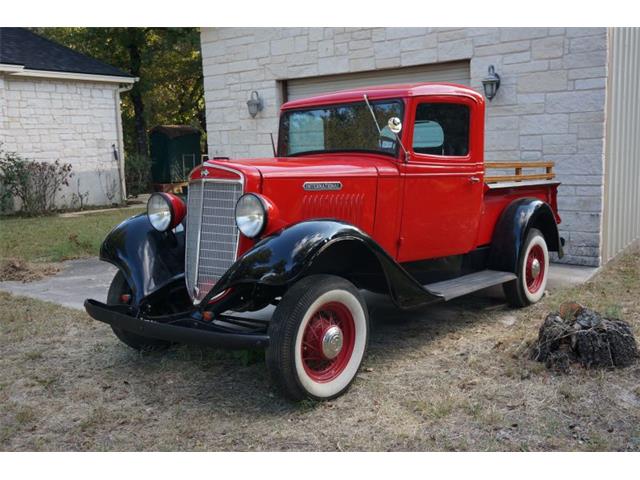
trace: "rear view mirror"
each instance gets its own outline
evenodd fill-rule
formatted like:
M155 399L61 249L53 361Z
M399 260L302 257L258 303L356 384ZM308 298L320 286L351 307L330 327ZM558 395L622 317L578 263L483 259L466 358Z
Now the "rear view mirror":
M395 134L399 134L402 129L402 125L401 120L397 117L390 117L388 121L388 126L389 130Z

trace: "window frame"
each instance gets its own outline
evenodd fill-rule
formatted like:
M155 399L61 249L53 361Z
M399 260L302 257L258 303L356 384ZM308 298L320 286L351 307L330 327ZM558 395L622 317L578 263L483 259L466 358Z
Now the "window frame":
M410 109L412 117L411 127L406 137L407 144L407 148L410 154L410 162L421 163L432 163L448 165L462 163L472 163L472 159L474 152L473 130L475 123L474 106L472 101L466 97L454 96L423 96L413 98L413 103ZM417 112L419 106L425 104L451 104L460 105L466 107L469 113L469 123L467 143L468 149L466 155L441 155L421 153L414 151L413 142L414 131L416 122Z
M332 103L282 110L279 121L277 152L278 157L287 158L292 158L303 157L308 155L329 154L334 154L339 153L346 154L361 153L379 155L399 159L403 153L402 149L398 141L396 143L395 152L387 152L380 150L356 149L343 149L307 151L290 154L286 154L282 152L283 146L280 133L281 133L285 116L291 113L328 108L356 105L364 105L366 109L366 103L363 98L362 100L345 102ZM405 98L395 96L387 98L368 98L374 108L376 103L399 103L401 107L401 120L403 125L406 125L406 121L409 109ZM402 132L398 135L401 142L405 142ZM381 124L380 127L384 128L387 124Z

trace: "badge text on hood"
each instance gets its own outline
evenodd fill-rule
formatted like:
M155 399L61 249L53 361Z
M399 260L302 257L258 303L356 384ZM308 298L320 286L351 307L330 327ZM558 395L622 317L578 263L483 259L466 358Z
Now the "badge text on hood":
M309 191L336 191L342 189L342 183L338 181L334 182L305 182L303 185L304 190Z

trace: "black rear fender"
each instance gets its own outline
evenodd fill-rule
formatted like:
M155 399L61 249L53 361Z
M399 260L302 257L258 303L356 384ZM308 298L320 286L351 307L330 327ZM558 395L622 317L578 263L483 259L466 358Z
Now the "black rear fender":
M558 229L552 209L547 203L535 198L522 198L514 201L506 207L497 223L493 236L489 261L490 269L512 272L516 272L518 259L528 232L532 228L536 228L541 231L547 243L549 250L557 252L559 257L563 257L563 250Z

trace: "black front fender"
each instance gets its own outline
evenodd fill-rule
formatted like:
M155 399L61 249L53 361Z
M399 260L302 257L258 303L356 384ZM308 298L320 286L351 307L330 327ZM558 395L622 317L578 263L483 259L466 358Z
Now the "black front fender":
M100 250L100 259L109 262L121 270L132 289L135 304L139 304L142 299L160 288L184 276L184 230L178 233L172 231L164 232L159 232L152 227L146 214L144 213L125 220L111 231L104 240Z
M308 273L332 273L337 256L331 258L332 265L329 265L330 251L348 243L352 247L349 251L356 255L368 255L377 265L378 271L386 281L386 289L398 306L405 308L423 305L441 300L441 297L426 290L370 237L355 226L335 220L313 220L298 223L263 239L233 264L200 304L205 305L211 298L228 289L242 285L251 284L269 287L287 287ZM354 259L343 255L338 258L347 269Z
M497 223L493 236L489 264L492 269L501 271L516 272L518 259L527 234L530 228L538 228L544 236L550 251L557 251L560 258L564 255L558 229L552 209L547 203L535 198L523 198L514 201L506 207Z

